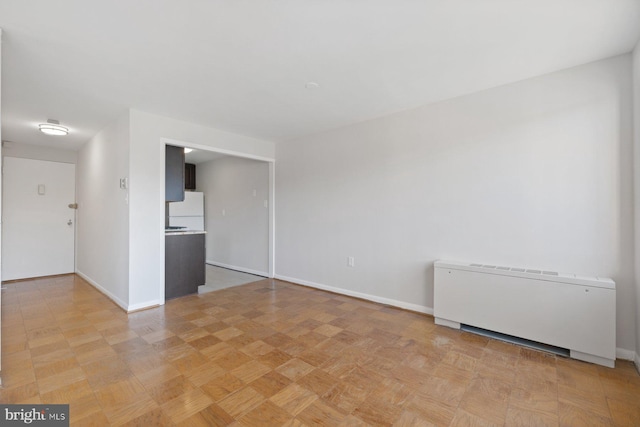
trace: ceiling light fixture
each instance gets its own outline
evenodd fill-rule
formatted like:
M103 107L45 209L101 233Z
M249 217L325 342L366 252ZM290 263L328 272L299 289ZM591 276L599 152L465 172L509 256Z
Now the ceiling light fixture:
M315 82L311 81L305 84L305 87L310 90L313 90L319 88L319 84Z
M63 136L68 134L68 128L60 125L58 120L47 119L47 123L39 124L39 130L44 133L48 135Z
M186 154L192 152L193 150L194 149L185 147L184 149L184 153Z

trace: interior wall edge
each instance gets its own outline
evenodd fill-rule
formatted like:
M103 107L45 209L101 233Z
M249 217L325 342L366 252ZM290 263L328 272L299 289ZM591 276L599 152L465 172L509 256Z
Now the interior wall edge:
M75 273L100 292L109 298L121 308L126 311L130 310L129 306L123 301L119 298L103 287L97 282L79 270L78 269Z
M633 97L632 106L633 118L632 122L633 130L633 170L634 174L633 178L634 194L634 229L635 238L634 242L635 272L635 288L636 320L635 325L636 353L635 364L640 373L640 39L632 52L632 81Z

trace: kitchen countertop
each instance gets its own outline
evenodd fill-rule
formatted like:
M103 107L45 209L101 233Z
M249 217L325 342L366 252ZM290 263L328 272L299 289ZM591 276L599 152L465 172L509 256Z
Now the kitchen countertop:
M179 235L198 234L206 234L207 232L203 230L196 230L182 229L179 229L175 230L165 230L165 235Z

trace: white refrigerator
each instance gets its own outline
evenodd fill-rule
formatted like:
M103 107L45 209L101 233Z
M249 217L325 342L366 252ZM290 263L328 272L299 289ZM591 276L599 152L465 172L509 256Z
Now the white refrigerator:
M185 200L182 202L173 202L169 203L169 225L186 227L190 230L204 230L204 194L201 192L191 192L187 191L185 194Z

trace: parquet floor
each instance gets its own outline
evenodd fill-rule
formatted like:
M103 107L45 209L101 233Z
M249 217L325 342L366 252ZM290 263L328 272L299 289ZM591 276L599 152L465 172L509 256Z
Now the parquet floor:
M269 279L225 290L171 300L165 306L128 315L80 278L72 275L7 284L2 297L2 373L4 389L0 390L1 403L70 403L71 425L210 426L223 425L246 426L382 425L417 426L640 426L640 377L631 363L622 361L613 369L557 357L434 325L432 317Z

